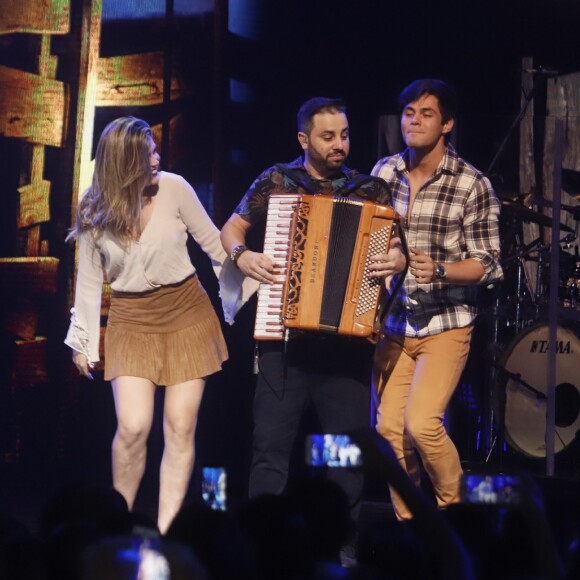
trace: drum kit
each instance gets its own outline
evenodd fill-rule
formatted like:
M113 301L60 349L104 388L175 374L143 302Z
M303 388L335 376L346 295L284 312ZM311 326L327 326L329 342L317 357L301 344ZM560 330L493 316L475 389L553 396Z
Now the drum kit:
M543 242L542 227L552 227L552 217L542 213L541 208L551 206L551 201L532 195L500 195L501 207L500 228L502 240L502 266L504 270L504 281L495 293L491 317L493 330L491 376L494 402L496 431L491 448L501 453L509 446L512 451L529 459L538 460L546 457L546 418L548 382L548 342L550 327L548 316L550 292L551 246ZM578 201L578 205L561 205L561 211L572 214L575 228L560 222L558 310L556 352L554 453L558 454L580 442L580 259L577 242L580 219L580 172L570 172L578 175L568 175L568 179L578 177L578 191L568 184L567 191ZM540 236L529 242L524 242L524 235L539 229ZM534 224L540 228L528 227L524 233L524 224ZM530 208L536 205L540 210Z

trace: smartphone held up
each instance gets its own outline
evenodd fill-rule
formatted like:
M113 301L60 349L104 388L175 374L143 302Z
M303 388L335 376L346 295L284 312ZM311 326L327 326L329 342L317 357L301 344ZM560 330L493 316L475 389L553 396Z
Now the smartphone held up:
M225 468L221 467L202 467L202 497L205 503L212 509L220 511L226 511L226 488L227 480Z
M521 484L519 476L513 474L497 473L466 473L462 475L461 486L461 495L463 503L477 504L512 505L516 505L520 502Z
M317 467L352 468L362 466L362 454L360 449L351 439L347 434L312 434L307 436L306 440L305 459L307 465Z

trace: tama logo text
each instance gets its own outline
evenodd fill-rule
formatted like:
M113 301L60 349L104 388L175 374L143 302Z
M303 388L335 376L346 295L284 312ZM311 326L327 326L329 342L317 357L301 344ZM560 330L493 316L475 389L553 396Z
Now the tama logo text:
M531 342L530 353L536 353L543 354L549 352L549 341L545 340L534 340ZM556 354L570 354L572 353L570 341L556 341Z

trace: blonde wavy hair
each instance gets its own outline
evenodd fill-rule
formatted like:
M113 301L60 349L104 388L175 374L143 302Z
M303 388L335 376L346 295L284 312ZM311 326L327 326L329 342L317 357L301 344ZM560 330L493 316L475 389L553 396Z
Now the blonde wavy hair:
M91 185L85 192L77 208L76 222L66 239L77 239L83 232L91 230L97 235L107 232L127 243L140 233L140 221L143 191L151 184L150 147L151 128L146 122L136 117L129 116L119 118L108 124L103 131L98 142L95 159L95 167Z

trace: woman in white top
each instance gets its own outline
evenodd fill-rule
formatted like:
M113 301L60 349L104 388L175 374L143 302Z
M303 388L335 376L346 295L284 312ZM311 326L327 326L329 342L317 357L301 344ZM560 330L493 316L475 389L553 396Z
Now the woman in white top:
M124 117L111 122L102 133L97 148L93 180L79 204L76 223L68 237L78 241L78 265L74 306L66 342L73 350L73 361L81 374L92 379L91 370L99 359L101 294L105 274L112 291L105 341L105 380L111 380L118 424L112 447L113 484L132 508L145 467L146 445L153 418L154 394L157 385L165 385L163 426L165 445L161 464L158 527L164 534L186 495L194 461L194 436L199 408L207 376L219 370L228 356L219 321L204 290L199 283L186 246L189 232L208 255L217 274L226 256L220 242L219 233L191 187L181 176L159 170L159 157L148 123L133 117Z

